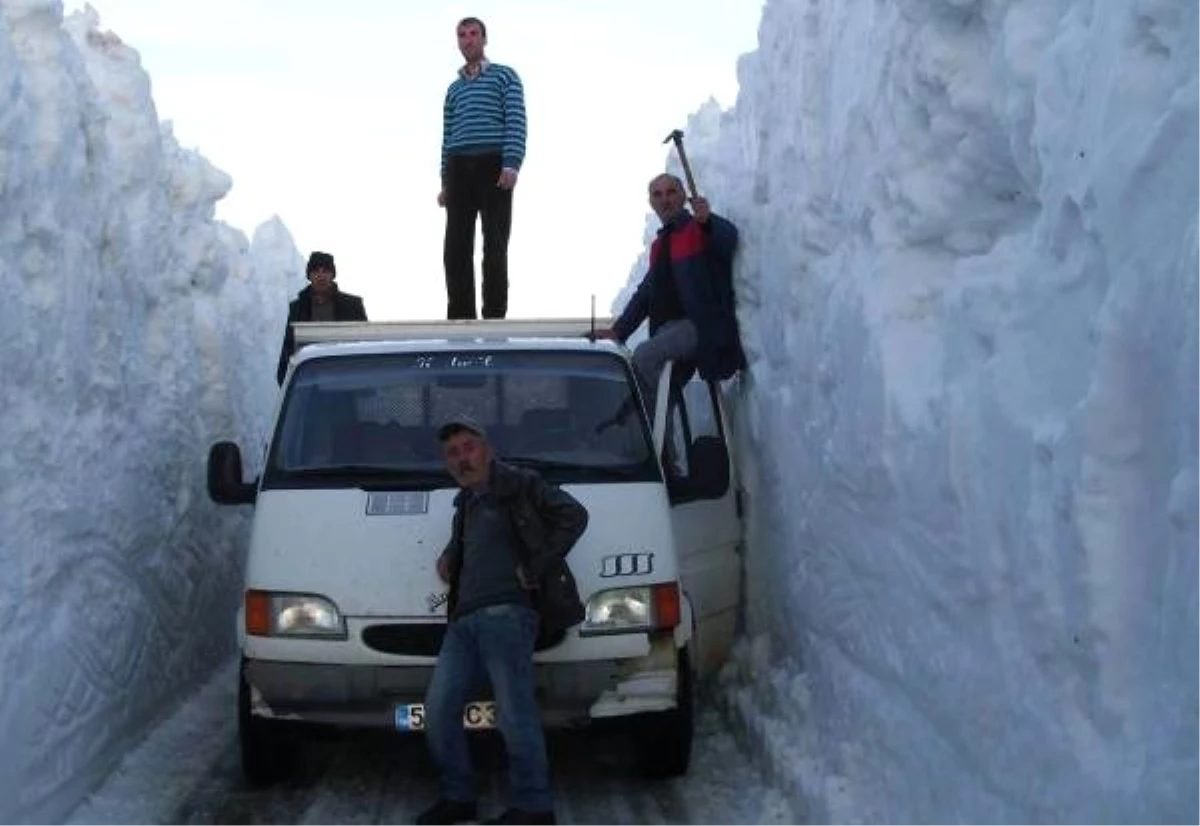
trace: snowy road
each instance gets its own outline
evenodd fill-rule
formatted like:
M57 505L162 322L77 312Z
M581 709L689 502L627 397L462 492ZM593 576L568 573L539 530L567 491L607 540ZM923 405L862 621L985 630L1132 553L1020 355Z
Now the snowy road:
M236 732L236 669L232 663L225 666L124 758L112 775L72 813L69 823L328 823L351 824L408 823L436 797L436 780L420 739L376 733L318 740L305 746L301 772L291 781L263 789L251 789L241 779ZM691 772L673 781L646 781L628 769L624 744L614 734L559 734L549 738L560 823L790 823L798 821L782 796L768 788L748 753L739 748L717 712L707 708L699 716ZM500 744L495 738L476 741L477 762L486 786L480 802L482 818L503 809Z

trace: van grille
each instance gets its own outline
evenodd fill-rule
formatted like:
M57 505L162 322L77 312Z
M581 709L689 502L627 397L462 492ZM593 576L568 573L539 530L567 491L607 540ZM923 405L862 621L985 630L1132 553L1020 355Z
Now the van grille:
M446 627L444 622L438 623L418 623L384 624L369 626L362 631L362 640L367 647L383 653L412 656L435 656L439 654ZM564 638L561 634L551 639L538 639L535 644L535 651L541 651L558 645Z
M416 623L372 625L365 628L362 633L362 640L367 647L380 652L399 655L420 656L435 656L439 653L446 626L444 622L438 623Z

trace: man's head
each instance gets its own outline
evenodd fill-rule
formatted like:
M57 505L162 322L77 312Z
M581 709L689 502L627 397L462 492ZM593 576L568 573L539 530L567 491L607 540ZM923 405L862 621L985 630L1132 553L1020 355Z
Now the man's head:
M484 49L487 43L486 25L477 17L464 17L456 26L457 41L461 54L468 64L478 63L484 56Z
M314 292L324 296L334 291L333 281L336 277L336 266L332 255L325 252L316 251L311 254L306 267L306 274Z
M651 207L664 224L668 222L684 209L686 201L682 182L678 177L664 172L651 180L648 187L649 201Z
M489 478L493 453L482 426L468 416L460 414L450 418L439 428L437 436L442 448L447 468L451 475L462 488L473 488L486 483Z

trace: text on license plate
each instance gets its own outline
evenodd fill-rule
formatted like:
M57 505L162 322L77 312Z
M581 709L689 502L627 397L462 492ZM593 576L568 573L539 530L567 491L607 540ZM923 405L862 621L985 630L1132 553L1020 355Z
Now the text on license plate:
M463 723L465 729L492 729L496 727L495 703L491 701L468 702L464 708ZM425 708L423 703L396 705L394 716L396 729L403 731L417 731L425 729Z

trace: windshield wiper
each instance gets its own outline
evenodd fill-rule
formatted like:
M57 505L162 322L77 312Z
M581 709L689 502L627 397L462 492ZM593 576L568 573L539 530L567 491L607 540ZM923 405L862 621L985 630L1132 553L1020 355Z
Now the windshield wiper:
M640 476L645 471L641 465L598 465L547 459L539 457L523 456L501 456L501 461L540 471L575 473L588 478L609 478L626 479Z
M435 471L423 468L410 468L355 464L346 464L296 468L283 471L288 478L301 479L335 479L351 478L375 481L401 481L415 483L444 482L450 478L447 471Z

